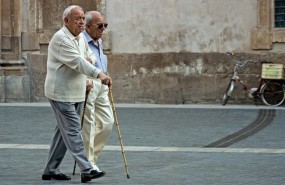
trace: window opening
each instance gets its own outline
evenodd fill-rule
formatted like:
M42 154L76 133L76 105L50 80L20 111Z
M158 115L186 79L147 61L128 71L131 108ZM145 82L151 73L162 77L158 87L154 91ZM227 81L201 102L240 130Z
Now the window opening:
M285 0L275 0L274 6L275 18L275 27L278 28L285 28Z

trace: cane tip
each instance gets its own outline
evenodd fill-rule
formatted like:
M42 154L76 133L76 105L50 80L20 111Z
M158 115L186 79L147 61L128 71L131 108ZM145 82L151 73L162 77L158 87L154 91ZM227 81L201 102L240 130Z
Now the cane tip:
M127 176L128 180L130 177L128 174Z

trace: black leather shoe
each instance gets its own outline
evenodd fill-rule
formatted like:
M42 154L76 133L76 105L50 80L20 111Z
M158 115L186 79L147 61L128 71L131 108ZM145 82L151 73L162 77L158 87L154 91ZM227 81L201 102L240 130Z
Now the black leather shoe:
M71 177L61 173L57 174L51 175L42 175L42 180L49 180L53 179L58 180L71 180Z
M93 171L93 178L92 179L103 177L106 173L103 171L102 171L92 170L91 173Z
M88 173L86 173L82 172L81 175L81 182L84 183L90 181L91 181L91 179L99 178L104 176L105 174L105 172L103 171L100 172L96 170L92 170Z

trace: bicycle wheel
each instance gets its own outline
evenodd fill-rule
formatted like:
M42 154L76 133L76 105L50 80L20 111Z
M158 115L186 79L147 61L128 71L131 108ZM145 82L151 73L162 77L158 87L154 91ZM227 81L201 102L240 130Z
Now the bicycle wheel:
M284 101L285 99L285 95L283 86L279 83L275 82L266 82L262 87L260 91L261 95L262 102L266 105L273 106L277 106L281 105Z
M232 94L234 88L234 84L235 84L234 80L231 80L231 81L228 86L226 91L223 95L221 103L222 105L226 105L229 99Z

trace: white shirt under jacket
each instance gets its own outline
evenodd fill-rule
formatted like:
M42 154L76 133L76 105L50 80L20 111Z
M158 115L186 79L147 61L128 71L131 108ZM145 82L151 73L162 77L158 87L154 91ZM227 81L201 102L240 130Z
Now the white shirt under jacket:
M84 58L88 57L92 58L93 63L96 61L95 56L89 48L84 37L82 33L78 34L80 35L75 38L67 28L68 27L63 26L60 30L55 33L50 42L48 48L47 69L47 73L45 83L45 93L46 97L50 99L55 101L68 102L80 102L84 101L85 97L86 87L86 82L87 76L92 77L96 79L101 70L92 65Z

